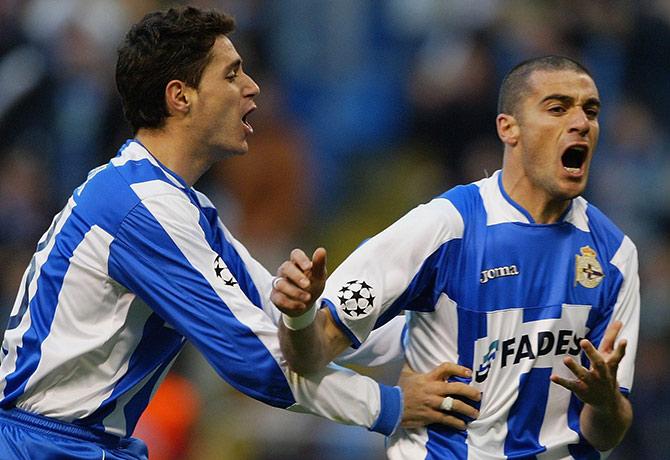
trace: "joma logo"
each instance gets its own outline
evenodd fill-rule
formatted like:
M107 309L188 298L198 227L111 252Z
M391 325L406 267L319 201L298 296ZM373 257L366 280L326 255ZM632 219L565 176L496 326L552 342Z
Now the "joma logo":
M481 271L480 283L484 284L493 279L499 277L514 276L519 275L519 271L516 265L506 266L493 268Z

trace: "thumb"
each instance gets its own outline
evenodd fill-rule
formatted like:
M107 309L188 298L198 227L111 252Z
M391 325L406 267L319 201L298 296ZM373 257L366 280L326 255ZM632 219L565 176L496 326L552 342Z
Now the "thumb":
M318 247L314 252L312 259L312 267L311 272L313 280L318 280L322 281L325 280L327 273L326 262L327 264L327 255L326 250L322 247Z

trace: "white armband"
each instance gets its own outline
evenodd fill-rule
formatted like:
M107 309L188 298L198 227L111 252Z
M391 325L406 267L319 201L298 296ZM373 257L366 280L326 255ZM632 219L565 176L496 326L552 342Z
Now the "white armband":
M303 329L310 325L314 320L316 316L317 311L316 302L305 312L301 315L294 317L289 316L283 313L282 314L282 319L285 326L289 329L294 331Z

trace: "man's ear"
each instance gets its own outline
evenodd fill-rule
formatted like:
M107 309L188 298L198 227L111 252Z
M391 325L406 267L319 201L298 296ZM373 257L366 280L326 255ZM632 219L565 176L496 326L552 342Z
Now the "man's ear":
M170 115L176 115L180 114L185 115L190 111L191 100L192 96L192 89L184 82L180 80L170 80L166 86L165 93L165 99L167 108Z
M518 122L514 116L504 113L500 113L496 118L497 132L499 137L504 144L513 147L517 144L520 131Z

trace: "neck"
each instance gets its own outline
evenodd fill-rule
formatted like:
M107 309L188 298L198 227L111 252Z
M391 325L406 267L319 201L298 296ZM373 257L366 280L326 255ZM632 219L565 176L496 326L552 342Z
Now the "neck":
M539 190L530 183L527 177L520 175L516 176L503 168L502 175L502 184L505 191L513 201L525 209L537 224L549 224L558 222L570 204L571 200L567 199L562 199L558 200L552 197L547 193Z
M160 128L158 129L141 129L137 132L136 139L143 144L152 155L160 162L183 179L189 186L193 186L197 181L211 166L213 162L205 152L201 152L196 146L185 137L175 135L167 128Z

